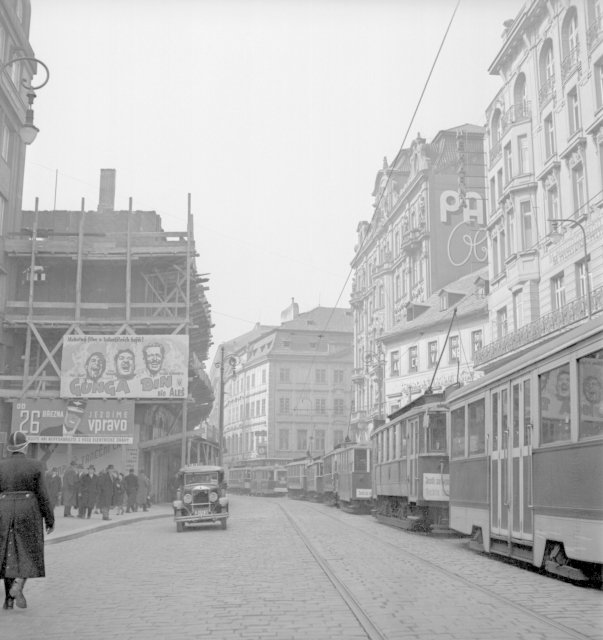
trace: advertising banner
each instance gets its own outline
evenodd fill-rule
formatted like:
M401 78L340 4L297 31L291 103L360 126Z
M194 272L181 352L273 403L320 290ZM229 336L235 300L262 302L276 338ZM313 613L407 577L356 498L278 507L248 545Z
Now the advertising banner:
M14 403L12 415L12 431L23 431L31 443L134 444L134 402L129 400L93 400L79 399L71 401L56 399L28 399Z
M70 335L63 338L60 394L62 398L125 398L184 399L188 394L188 383L189 343L187 335Z

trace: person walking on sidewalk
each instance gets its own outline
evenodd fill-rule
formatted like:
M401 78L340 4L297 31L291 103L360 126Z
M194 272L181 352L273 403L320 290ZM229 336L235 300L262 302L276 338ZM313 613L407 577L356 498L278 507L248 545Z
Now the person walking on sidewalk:
M140 471L138 477L138 486L136 500L137 505L142 507L143 511L147 512L148 508L150 489L150 482L146 475L144 471Z
M124 478L125 486L127 497L127 513L137 511L137 503L138 481L138 477L134 473L134 469L130 468L128 475Z
M86 473L81 476L78 485L78 518L90 518L97 499L98 487L98 478L95 473L95 467L90 465Z
M45 577L44 550L44 522L47 534L53 533L54 525L54 514L50 507L50 503L46 487L43 466L39 461L26 457L27 439L23 432L14 432L9 435L7 450L11 455L0 462L0 577L4 579L5 593L4 609L12 609L15 603L19 608L26 608L27 604L23 591L27 578Z
M102 520L110 520L109 515L109 511L113 505L114 501L114 477L115 473L114 466L110 464L107 466L106 470L99 474L98 485L98 495L97 504L102 514Z
M75 460L72 460L70 465L65 472L63 476L63 495L64 517L72 517L71 511L71 507L75 506L76 500L76 485L79 478L77 470L77 464Z
M114 502L116 509L116 515L123 515L125 511L124 507L125 495L124 475L119 471L115 479L114 488Z
M51 505L51 509L54 511L55 506L59 503L59 496L61 492L62 488L62 482L56 467L53 467L51 472L48 474L46 474L46 484L48 492Z

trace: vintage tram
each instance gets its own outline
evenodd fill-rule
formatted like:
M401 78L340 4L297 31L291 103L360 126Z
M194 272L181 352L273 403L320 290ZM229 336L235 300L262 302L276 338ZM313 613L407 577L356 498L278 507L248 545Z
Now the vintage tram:
M320 502L323 500L324 493L323 484L323 457L320 456L313 459L309 460L305 471L306 475L305 482L305 486L306 498L311 501Z
M250 495L267 496L280 496L287 495L287 471L284 465L279 462L274 462L256 466L250 467Z
M595 319L554 337L453 393L449 399L451 439L450 519L452 529L471 536L471 546L483 551L521 560L552 573L577 581L600 580L603 555L603 336L600 319Z
M338 506L347 511L359 513L368 513L372 506L372 494L370 466L371 462L371 452L369 443L343 442L323 457L322 493L324 501L329 504Z
M447 445L447 408L444 401L452 388L435 392L429 391L392 413L384 424L374 430L371 436L373 451L373 466L372 475L374 496L376 501L374 514L378 521L405 529L427 531L434 533L449 533L449 465Z
M285 465L286 469L287 485L287 494L289 498L296 499L304 499L307 497L306 492L306 469L309 460L308 457L304 457L304 458L293 460Z
M228 468L228 488L231 493L248 494L250 493L251 481L251 473L250 468L246 465L235 465Z

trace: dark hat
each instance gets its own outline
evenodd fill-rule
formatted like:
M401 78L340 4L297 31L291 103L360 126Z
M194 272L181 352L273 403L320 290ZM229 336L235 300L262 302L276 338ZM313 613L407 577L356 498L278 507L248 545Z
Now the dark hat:
M70 464L72 466L77 466L77 464L76 460L72 460Z
M28 444L27 439L24 433L20 431L15 432L11 433L8 439L7 452L20 452L25 450Z
M95 470L95 467L93 465L89 465L88 470L93 469L91 470Z
M107 467L108 471L110 469L114 469L114 465L110 464Z

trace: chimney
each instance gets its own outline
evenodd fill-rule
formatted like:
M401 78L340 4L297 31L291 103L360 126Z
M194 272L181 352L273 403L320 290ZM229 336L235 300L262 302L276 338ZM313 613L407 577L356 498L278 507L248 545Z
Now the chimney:
M99 201L97 211L101 213L114 212L115 198L116 169L101 169L100 180Z

